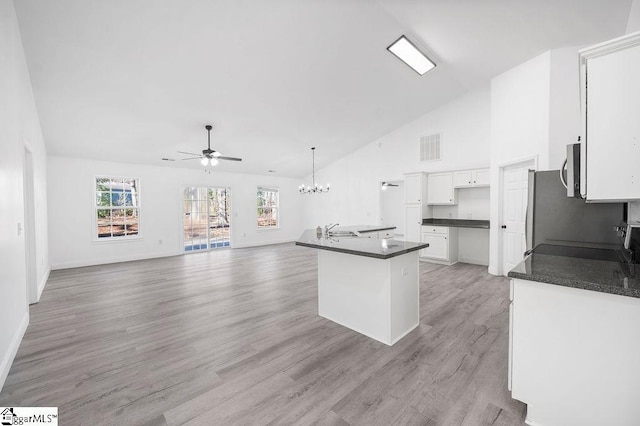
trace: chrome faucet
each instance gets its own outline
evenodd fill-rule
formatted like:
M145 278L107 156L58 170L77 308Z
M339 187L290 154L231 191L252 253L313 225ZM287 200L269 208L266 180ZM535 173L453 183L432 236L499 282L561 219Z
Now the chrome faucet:
M340 224L336 223L334 224L325 225L324 229L324 233L327 237L329 235L329 231Z

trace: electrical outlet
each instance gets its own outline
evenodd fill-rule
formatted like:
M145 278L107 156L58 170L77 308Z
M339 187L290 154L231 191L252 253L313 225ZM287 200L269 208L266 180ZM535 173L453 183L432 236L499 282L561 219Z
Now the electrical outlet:
M408 275L407 269L404 267L402 267L401 270L401 276L403 276L403 277Z

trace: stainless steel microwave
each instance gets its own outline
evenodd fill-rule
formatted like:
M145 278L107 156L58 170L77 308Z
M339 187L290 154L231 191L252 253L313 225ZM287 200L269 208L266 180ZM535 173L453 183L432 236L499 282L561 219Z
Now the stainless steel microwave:
M576 143L567 145L566 175L566 179L567 197L582 198L581 193L581 184L580 180L581 176L581 154L580 143Z

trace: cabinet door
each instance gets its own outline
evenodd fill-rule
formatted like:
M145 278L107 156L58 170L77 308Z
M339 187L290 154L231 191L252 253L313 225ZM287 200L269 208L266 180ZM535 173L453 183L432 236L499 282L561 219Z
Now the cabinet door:
M461 171L459 172L454 172L454 187L457 188L461 188L468 187L472 186L472 172L470 171Z
M446 234L436 233L422 233L422 243L428 243L429 247L421 250L421 256L423 257L435 259L440 260L449 261L449 250L448 239Z
M421 238L422 212L421 205L409 205L405 207L405 241L414 242L420 242Z
M443 205L450 205L455 204L454 190L453 185L453 173L446 173L428 174L428 189L427 196L428 204Z
M422 196L423 178L422 174L414 174L410 175L405 175L405 204L416 204L422 202Z
M640 199L640 174L638 170L638 160L640 156L640 98L640 78L640 36L634 36L611 44L604 53L600 47L586 62L587 94L588 106L585 110L586 114L586 192L587 200L598 201L610 201Z
M472 182L473 186L490 186L490 169L482 169L480 170L476 170L472 171Z

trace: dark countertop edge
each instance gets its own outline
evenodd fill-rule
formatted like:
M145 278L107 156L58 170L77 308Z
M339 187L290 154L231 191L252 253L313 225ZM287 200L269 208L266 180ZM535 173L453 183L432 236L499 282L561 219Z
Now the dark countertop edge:
M381 227L363 230L359 230L356 232L363 234L363 233L376 232L387 230L392 230L397 228L394 226L381 226Z
M380 254L347 249L343 248L329 247L304 242L296 241L295 244L301 246L317 249L338 252L354 255L379 259L384 260L392 258L401 255L405 254L425 248L429 246L427 243L418 245L409 249L406 249L399 251L387 254Z
M490 220L459 219L446 219L430 218L428 219L423 219L422 224L423 226L428 225L438 226L461 227L469 228L490 229Z
M578 281L567 279L547 276L526 274L512 271L508 273L508 277L525 280L574 288L594 291L597 292L631 297L640 298L640 289L626 288L584 281Z

